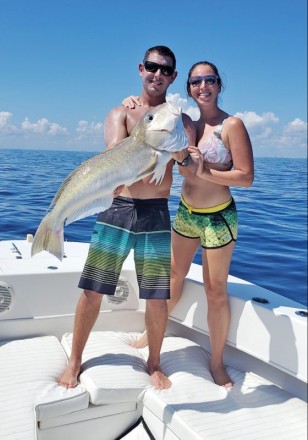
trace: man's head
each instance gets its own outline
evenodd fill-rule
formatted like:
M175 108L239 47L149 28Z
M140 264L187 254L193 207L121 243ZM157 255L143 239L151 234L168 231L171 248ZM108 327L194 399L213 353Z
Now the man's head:
M172 64L171 64L174 70L176 69L176 59L174 53L168 47L159 45L161 46L155 46L148 49L145 53L143 60L143 64L148 60L149 56L152 52L156 52L160 55L164 57L168 57L171 58L172 62Z
M164 95L169 85L173 83L177 75L176 69L176 59L174 54L167 46L154 46L147 50L144 56L143 63L139 63L139 71L140 75L143 79L143 85L146 92L151 96L157 96Z

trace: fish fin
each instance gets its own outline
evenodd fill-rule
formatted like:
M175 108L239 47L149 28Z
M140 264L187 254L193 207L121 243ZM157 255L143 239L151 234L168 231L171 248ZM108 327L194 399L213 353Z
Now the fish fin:
M107 209L111 206L113 199L113 193L111 193L104 197L105 198L100 198L93 201L87 205L82 207L79 209L71 213L66 219L65 224L67 225L76 221L92 215L94 215Z
M63 257L64 251L64 233L63 226L58 230L56 230L52 227L53 223L51 220L50 214L47 214L43 219L40 224L37 230L32 244L31 251L31 255L32 257L36 254L44 250L49 252L61 261Z
M156 184L161 182L164 176L166 169L166 165L171 159L171 153L164 151L160 151L152 149L152 157L150 163L147 168L138 174L137 177L140 179L154 173L154 175L151 179L150 183L156 180Z
M156 185L161 183L164 177L166 170L166 166L163 167L156 170L155 171L150 181L150 183L156 182L155 183Z
M171 154L165 151L157 151L156 154L156 165L153 176L152 177L149 183L153 183L155 180L155 184L160 184L162 181L164 177L166 170L167 163L171 160L172 157Z

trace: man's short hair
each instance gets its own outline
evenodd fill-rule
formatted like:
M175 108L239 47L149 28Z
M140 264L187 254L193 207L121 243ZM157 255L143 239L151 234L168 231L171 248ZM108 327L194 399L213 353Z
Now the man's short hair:
M149 54L153 52L157 52L159 55L163 56L167 56L171 58L172 60L173 66L175 70L176 66L176 59L174 54L171 49L170 50L167 46L163 46L160 45L156 46L155 46L148 49L145 53L143 61L144 63L148 58Z

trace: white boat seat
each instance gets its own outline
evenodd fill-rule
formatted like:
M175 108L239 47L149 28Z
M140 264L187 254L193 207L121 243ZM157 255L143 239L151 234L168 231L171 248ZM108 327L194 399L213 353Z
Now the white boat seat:
M20 340L3 343L0 347L0 364L1 368L0 381L0 411L1 417L0 440L32 440L36 438L35 429L35 420L39 421L44 419L68 414L88 407L89 403L88 392L80 385L73 389L66 389L57 385L57 381L64 370L67 363L67 358L63 349L57 338L53 336L46 336Z
M257 375L228 367L228 372L236 384L229 390L215 385L209 370L209 354L197 344L185 338L169 336L164 339L161 355L161 367L173 382L169 390L155 390L146 371L147 347L139 351L128 344L141 334L109 331L93 331L84 350L82 370L80 377L81 385L68 390L56 384L67 363L63 346L69 356L71 346L72 334L65 334L62 339L63 348L55 336L47 336L4 343L0 348L0 409L1 419L0 440L33 440L37 438L52 440L66 438L62 426L67 423L75 427L75 434L87 429L86 420L90 419L99 432L101 426L105 426L105 436L110 440L116 438L114 428L120 433L133 424L142 413L145 422L157 440L232 440L306 440L307 404Z
M306 440L307 418L307 406L305 402L292 396L283 390L262 378L251 373L245 373L230 367L226 369L235 383L233 387L228 390L215 384L209 371L209 354L199 346L188 340L178 337L165 337L163 345L161 359L162 368L172 381L172 387L167 390L160 391L153 388L147 390L143 403L143 416L151 431L156 439L223 440L266 440Z
M141 334L109 331L93 331L85 347L83 358L83 371L80 377L80 383L89 390L91 402L99 405L135 399L143 402L143 417L155 439L176 440L229 440L233 439L242 440L301 440L306 439L306 403L281 389L272 383L252 373L243 372L227 366L228 372L236 384L228 390L215 384L209 370L209 355L202 347L187 339L179 337L165 336L161 353L161 365L164 372L170 377L172 384L171 389L159 391L151 385L150 378L146 371L147 348L137 350L128 344ZM71 348L72 334L65 334L61 342L69 355Z
M84 350L82 360L82 372L79 377L81 383L89 392L91 403L95 405L107 404L123 402L138 402L142 401L146 389L151 386L151 382L150 377L146 370L146 362L141 352L137 349L130 346L129 343L133 338L133 333L106 331L92 331ZM61 342L68 356L71 354L72 333L67 333L63 335Z

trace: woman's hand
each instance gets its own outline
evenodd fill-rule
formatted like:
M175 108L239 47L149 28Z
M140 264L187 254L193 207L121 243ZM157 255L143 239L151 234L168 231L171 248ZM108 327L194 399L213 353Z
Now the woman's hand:
M128 97L127 97L123 100L121 104L126 107L132 109L133 109L137 106L141 106L140 99L140 97L138 96L132 95Z
M203 156L200 151L199 148L194 146L190 146L188 149L189 152L191 156L193 163L195 167L195 173L197 177L201 177L201 176L204 172L204 161Z
M189 154L190 158L190 161L188 165L184 166L178 164L178 168L179 174L180 174L184 177L195 176L198 165L198 161L194 158L192 154L190 154L191 150L190 151L191 147L189 147L186 149L181 151L181 152L171 154L176 161L181 163Z

